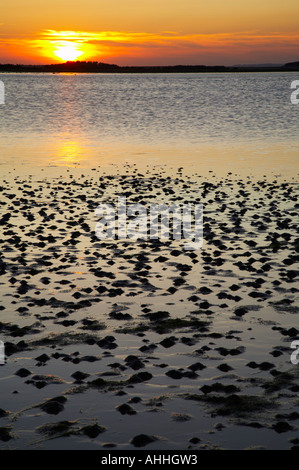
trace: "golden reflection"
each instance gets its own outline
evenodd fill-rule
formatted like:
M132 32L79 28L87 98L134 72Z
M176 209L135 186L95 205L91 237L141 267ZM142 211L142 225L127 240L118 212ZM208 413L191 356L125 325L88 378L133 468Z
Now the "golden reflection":
M80 165L80 162L85 159L86 153L85 149L78 142L73 140L74 141L68 141L62 142L59 146L57 150L56 157L56 163L57 165L74 167Z

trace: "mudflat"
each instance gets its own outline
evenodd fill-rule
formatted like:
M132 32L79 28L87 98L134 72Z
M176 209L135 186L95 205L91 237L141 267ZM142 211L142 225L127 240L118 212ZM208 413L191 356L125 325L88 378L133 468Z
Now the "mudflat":
M1 405L0 414L0 447L12 449L135 449L245 449L249 448L282 449L298 448L298 366L290 357L297 358L293 342L299 339L298 316L298 187L294 179L275 176L202 175L185 173L182 167L170 176L160 166L147 172L128 166L111 174L98 169L79 171L69 170L60 176L7 174L1 181L0 337L5 347L5 364L0 366ZM126 196L128 203L204 204L203 245L199 250L185 250L183 240L140 239L136 240L98 239L95 234L97 206L102 203L115 204L119 195Z

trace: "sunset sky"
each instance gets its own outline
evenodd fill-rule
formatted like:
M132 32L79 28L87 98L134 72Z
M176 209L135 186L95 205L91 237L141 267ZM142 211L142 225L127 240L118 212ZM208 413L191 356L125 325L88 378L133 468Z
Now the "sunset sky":
M0 25L0 63L14 63L35 64L63 62L67 60L94 60L122 65L151 65L194 64L221 65L267 63L282 63L299 60L299 0L252 0L248 2L233 0L109 0L21 0L6 0L1 4Z

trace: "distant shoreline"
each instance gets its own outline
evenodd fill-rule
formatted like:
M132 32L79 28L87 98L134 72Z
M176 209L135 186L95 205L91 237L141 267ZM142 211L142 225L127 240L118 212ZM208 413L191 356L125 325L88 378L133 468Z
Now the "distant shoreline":
M259 72L299 72L299 61L290 63L280 66L216 66L194 65L155 66L120 66L113 64L109 64L98 62L83 62L77 61L75 62L68 62L61 64L40 65L0 64L0 73L117 73L122 74L131 73L217 73L226 72L230 73Z

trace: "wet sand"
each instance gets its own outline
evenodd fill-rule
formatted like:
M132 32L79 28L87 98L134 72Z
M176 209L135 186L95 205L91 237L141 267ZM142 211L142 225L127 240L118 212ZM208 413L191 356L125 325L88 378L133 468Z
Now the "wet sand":
M160 166L146 171L128 165L110 173L99 169L58 171L56 175L44 173L20 176L20 172L8 172L1 181L0 339L5 343L6 363L0 366L1 401L0 408L0 448L5 449L194 449L298 449L298 418L299 366L291 363L291 342L299 338L298 320L298 195L296 179L279 176L240 176L230 173L218 176L212 172L203 175L187 173L180 167L171 175ZM115 203L118 195L126 195L128 203L202 203L204 207L204 243L200 251L183 250L184 240L98 240L94 231L97 220L95 209L101 203Z

